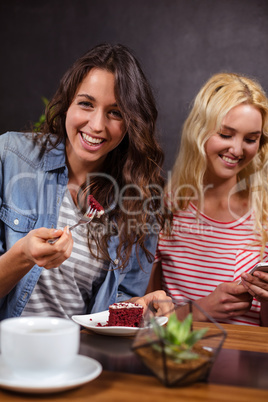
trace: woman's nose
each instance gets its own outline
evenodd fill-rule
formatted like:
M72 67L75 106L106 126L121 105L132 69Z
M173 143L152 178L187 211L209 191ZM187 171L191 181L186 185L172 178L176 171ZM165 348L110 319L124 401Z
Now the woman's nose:
M95 110L90 114L89 125L92 131L96 133L99 133L103 131L105 126L105 118L104 113L100 110Z
M236 139L238 140L234 140L231 145L229 151L235 156L239 156L243 155L243 141Z

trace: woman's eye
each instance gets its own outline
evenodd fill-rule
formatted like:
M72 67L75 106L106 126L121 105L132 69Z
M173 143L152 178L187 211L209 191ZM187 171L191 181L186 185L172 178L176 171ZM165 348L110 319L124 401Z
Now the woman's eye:
M120 111L118 110L111 110L110 113L112 116L118 119L122 119L122 115Z
M256 139L252 139L248 138L244 140L246 141L246 142L250 144L252 143L256 143L257 140Z
M225 134L218 132L220 133L218 133L221 138L226 139L230 139L231 137L231 135Z
M83 107L85 108L89 108L93 107L92 103L88 101L80 101L78 104L78 105Z
M223 134L225 133L218 132L218 134L222 139L226 139L227 140L232 138L232 135L228 134ZM252 144L257 142L257 139L255 138L244 138L244 141L249 144Z

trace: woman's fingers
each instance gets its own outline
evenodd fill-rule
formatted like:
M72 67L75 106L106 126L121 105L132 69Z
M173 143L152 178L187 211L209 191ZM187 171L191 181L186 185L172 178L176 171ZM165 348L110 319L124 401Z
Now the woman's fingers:
M69 231L68 226L63 230L55 230L43 228L37 229L30 232L24 239L24 246L23 248L26 258L38 265L48 269L53 268L58 266L70 256L72 250L73 244L72 236ZM54 236L58 237L60 235L59 239L55 244L51 244L46 241Z

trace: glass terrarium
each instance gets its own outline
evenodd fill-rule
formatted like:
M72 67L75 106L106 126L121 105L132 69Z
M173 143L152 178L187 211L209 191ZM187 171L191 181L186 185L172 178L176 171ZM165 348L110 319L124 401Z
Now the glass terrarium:
M211 317L200 307L193 301L184 299L179 302L159 302L161 308L156 312L152 305L148 308L144 318L144 326L137 333L132 346L133 351L139 356L147 367L167 386L184 385L198 381L205 381L221 348L226 336L226 331Z

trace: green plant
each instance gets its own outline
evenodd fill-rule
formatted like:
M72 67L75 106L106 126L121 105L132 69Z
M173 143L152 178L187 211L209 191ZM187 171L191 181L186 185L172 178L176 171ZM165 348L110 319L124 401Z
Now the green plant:
M190 312L187 316L183 321L178 320L176 314L172 313L169 318L168 322L166 326L159 326L152 322L154 332L164 345L164 350L167 356L171 358L175 363L181 363L186 360L196 359L200 356L193 349L193 347L205 334L208 330L208 328L204 328L197 330L192 330L192 315ZM162 352L162 348L160 344L153 343L152 347L159 352Z
M45 113L42 113L40 116L38 121L34 123L33 128L35 132L39 132L41 128L45 121ZM49 101L46 97L43 97L41 98L45 107L48 105Z

